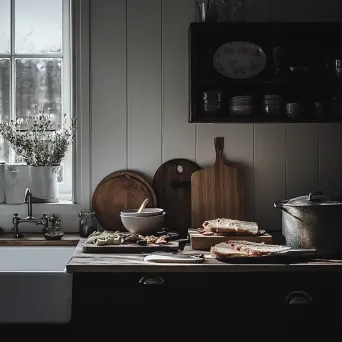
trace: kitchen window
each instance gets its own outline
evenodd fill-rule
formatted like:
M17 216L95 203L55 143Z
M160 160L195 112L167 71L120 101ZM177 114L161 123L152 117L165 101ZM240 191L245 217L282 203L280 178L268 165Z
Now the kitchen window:
M38 217L45 212L50 214L55 213L61 218L63 232L78 232L78 220L77 213L82 209L89 209L91 196L89 167L90 162L89 75L89 34L90 0L0 0L0 118L7 116L12 119L23 117L32 109L32 105L42 106L53 109L54 114L66 113L69 121L72 114L77 117L77 138L72 150L65 158L59 184L60 199L59 203L34 203L33 214ZM18 213L22 217L27 216L27 205L0 204L0 227L8 232L13 226L12 221L13 213ZM0 158L12 163L20 162L2 139L0 145ZM41 227L29 225L26 229L41 231ZM54 115L56 124L60 122L60 115Z
M55 127L65 124L69 126L72 113L71 50L70 0L0 0L0 112L1 120L9 120L26 119L28 115L34 112L34 107L51 111L51 119ZM72 200L72 167L73 161L71 149L64 159L58 176L60 200ZM0 158L10 164L14 164L23 162L0 136ZM63 114L66 114L66 120L63 120Z

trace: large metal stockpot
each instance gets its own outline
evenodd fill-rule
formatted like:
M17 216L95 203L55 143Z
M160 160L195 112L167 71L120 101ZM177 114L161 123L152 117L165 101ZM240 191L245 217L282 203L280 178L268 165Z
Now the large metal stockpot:
M282 232L286 240L286 244L291 247L298 249L302 248L307 249L315 248L317 252L331 254L342 254L342 202L323 195L319 191L308 195L274 203L275 208L279 208L283 211L282 218Z

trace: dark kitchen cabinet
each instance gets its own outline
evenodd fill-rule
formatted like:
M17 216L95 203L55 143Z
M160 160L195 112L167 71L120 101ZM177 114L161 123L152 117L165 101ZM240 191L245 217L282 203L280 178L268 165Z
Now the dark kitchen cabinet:
M272 23L192 23L189 28L189 61L190 103L189 122L217 123L222 122L262 122L342 122L341 97L341 23ZM277 108L264 108L270 97L276 96ZM249 104L252 108L246 111L233 108L235 103ZM298 110L288 109L286 104L296 103ZM253 68L260 68L253 77L245 77L253 72ZM241 100L240 96L252 96L252 100ZM247 59L241 65L240 60ZM233 46L231 42L239 44ZM238 76L234 75L235 69Z
M342 341L340 328L342 296L341 290L342 278L340 274L328 272L291 273L287 272L237 273L180 273L150 274L128 273L93 273L74 274L73 311L71 324L82 341L109 340L115 336L121 341L213 341L226 336L228 341L250 341L254 340L273 341Z

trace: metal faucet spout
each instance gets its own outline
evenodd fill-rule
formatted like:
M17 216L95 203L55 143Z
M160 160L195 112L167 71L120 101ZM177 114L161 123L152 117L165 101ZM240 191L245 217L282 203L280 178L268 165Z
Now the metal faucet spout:
M32 218L32 194L30 189L28 187L25 192L24 202L28 204L28 218Z

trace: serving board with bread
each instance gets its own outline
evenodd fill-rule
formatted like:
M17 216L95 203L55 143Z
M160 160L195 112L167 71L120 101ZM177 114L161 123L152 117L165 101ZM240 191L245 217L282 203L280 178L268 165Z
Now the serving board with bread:
M327 256L318 253L313 249L292 249L291 247L280 245L274 245L243 240L230 240L218 244L211 247L210 252L213 258L219 261L229 263L250 264L248 263L261 264L294 263L311 261L315 259L323 259Z
M230 219L222 218L217 218L219 219L210 220L203 222L202 227L197 229L189 229L189 236L192 249L197 250L209 251L211 247L222 242L225 242L229 240L243 240L255 242L262 242L272 244L272 236L263 230L260 230L256 222L250 222Z

